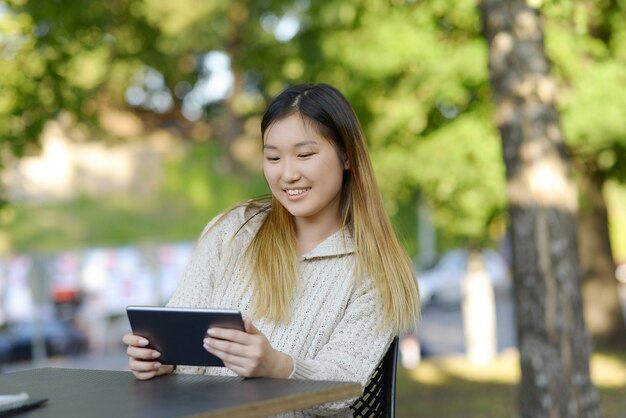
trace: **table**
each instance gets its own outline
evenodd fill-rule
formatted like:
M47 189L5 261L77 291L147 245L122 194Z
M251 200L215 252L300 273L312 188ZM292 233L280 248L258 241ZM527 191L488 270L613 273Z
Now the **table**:
M285 379L225 377L176 374L158 377L147 381L138 381L130 372L120 371L50 368L42 368L4 374L0 374L0 394L28 392L31 397L43 397L49 399L45 406L25 412L19 417L60 417L121 418L217 417L262 417L292 410L306 409L319 404L360 396L360 384L351 382L341 382Z

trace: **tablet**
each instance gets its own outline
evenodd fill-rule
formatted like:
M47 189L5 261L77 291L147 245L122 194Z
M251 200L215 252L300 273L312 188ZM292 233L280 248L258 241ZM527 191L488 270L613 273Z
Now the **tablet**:
M244 325L240 311L229 309L206 309L138 306L127 306L126 311L133 334L145 337L149 342L149 347L158 351L162 354L158 359L162 364L225 367L221 360L204 349L203 341L209 328L214 327L244 330Z

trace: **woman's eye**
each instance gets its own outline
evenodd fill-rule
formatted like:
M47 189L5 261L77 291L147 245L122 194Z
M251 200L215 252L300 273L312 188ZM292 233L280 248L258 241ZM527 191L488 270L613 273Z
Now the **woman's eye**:
M306 158L314 155L314 153L303 153L298 155L300 156L298 157L302 158Z
M266 156L266 160L271 162L278 161L279 159L279 157Z

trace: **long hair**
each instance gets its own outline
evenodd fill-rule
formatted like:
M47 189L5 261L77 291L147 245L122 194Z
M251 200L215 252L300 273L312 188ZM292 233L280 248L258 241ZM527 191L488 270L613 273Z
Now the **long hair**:
M420 304L417 283L411 261L400 244L387 214L377 185L364 136L356 114L347 100L338 90L328 84L307 84L290 87L277 96L269 106L261 121L262 139L274 123L292 115L299 115L334 146L339 155L348 161L349 167L344 173L340 205L342 224L352 233L355 251L357 278L368 277L373 281L384 310L384 321L399 334L411 329L419 318ZM246 256L252 268L252 277L254 288L254 310L257 315L280 321L287 321L291 310L291 303L297 285L298 267L294 217L272 196L267 216L248 248Z

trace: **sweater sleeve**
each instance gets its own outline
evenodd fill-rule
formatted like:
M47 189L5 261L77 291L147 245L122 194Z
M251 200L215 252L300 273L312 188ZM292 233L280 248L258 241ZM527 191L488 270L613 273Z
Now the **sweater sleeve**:
M215 278L219 256L219 245L216 239L216 235L219 235L219 231L215 231L213 227L217 218L211 221L204 229L192 253L191 258L181 277L180 281L167 305L171 307L187 307L194 308L211 306L211 298L213 285Z
M382 359L391 342L393 335L391 328L383 324L382 317L382 308L379 302L376 290L369 284L363 284L358 287L349 302L343 316L333 332L329 341L318 353L313 359L303 359L294 357L294 369L290 378L301 379L350 381L360 382L362 390L367 384L371 375ZM351 405L356 399L351 399L343 401L325 404L308 411L316 415L329 415L338 413Z

